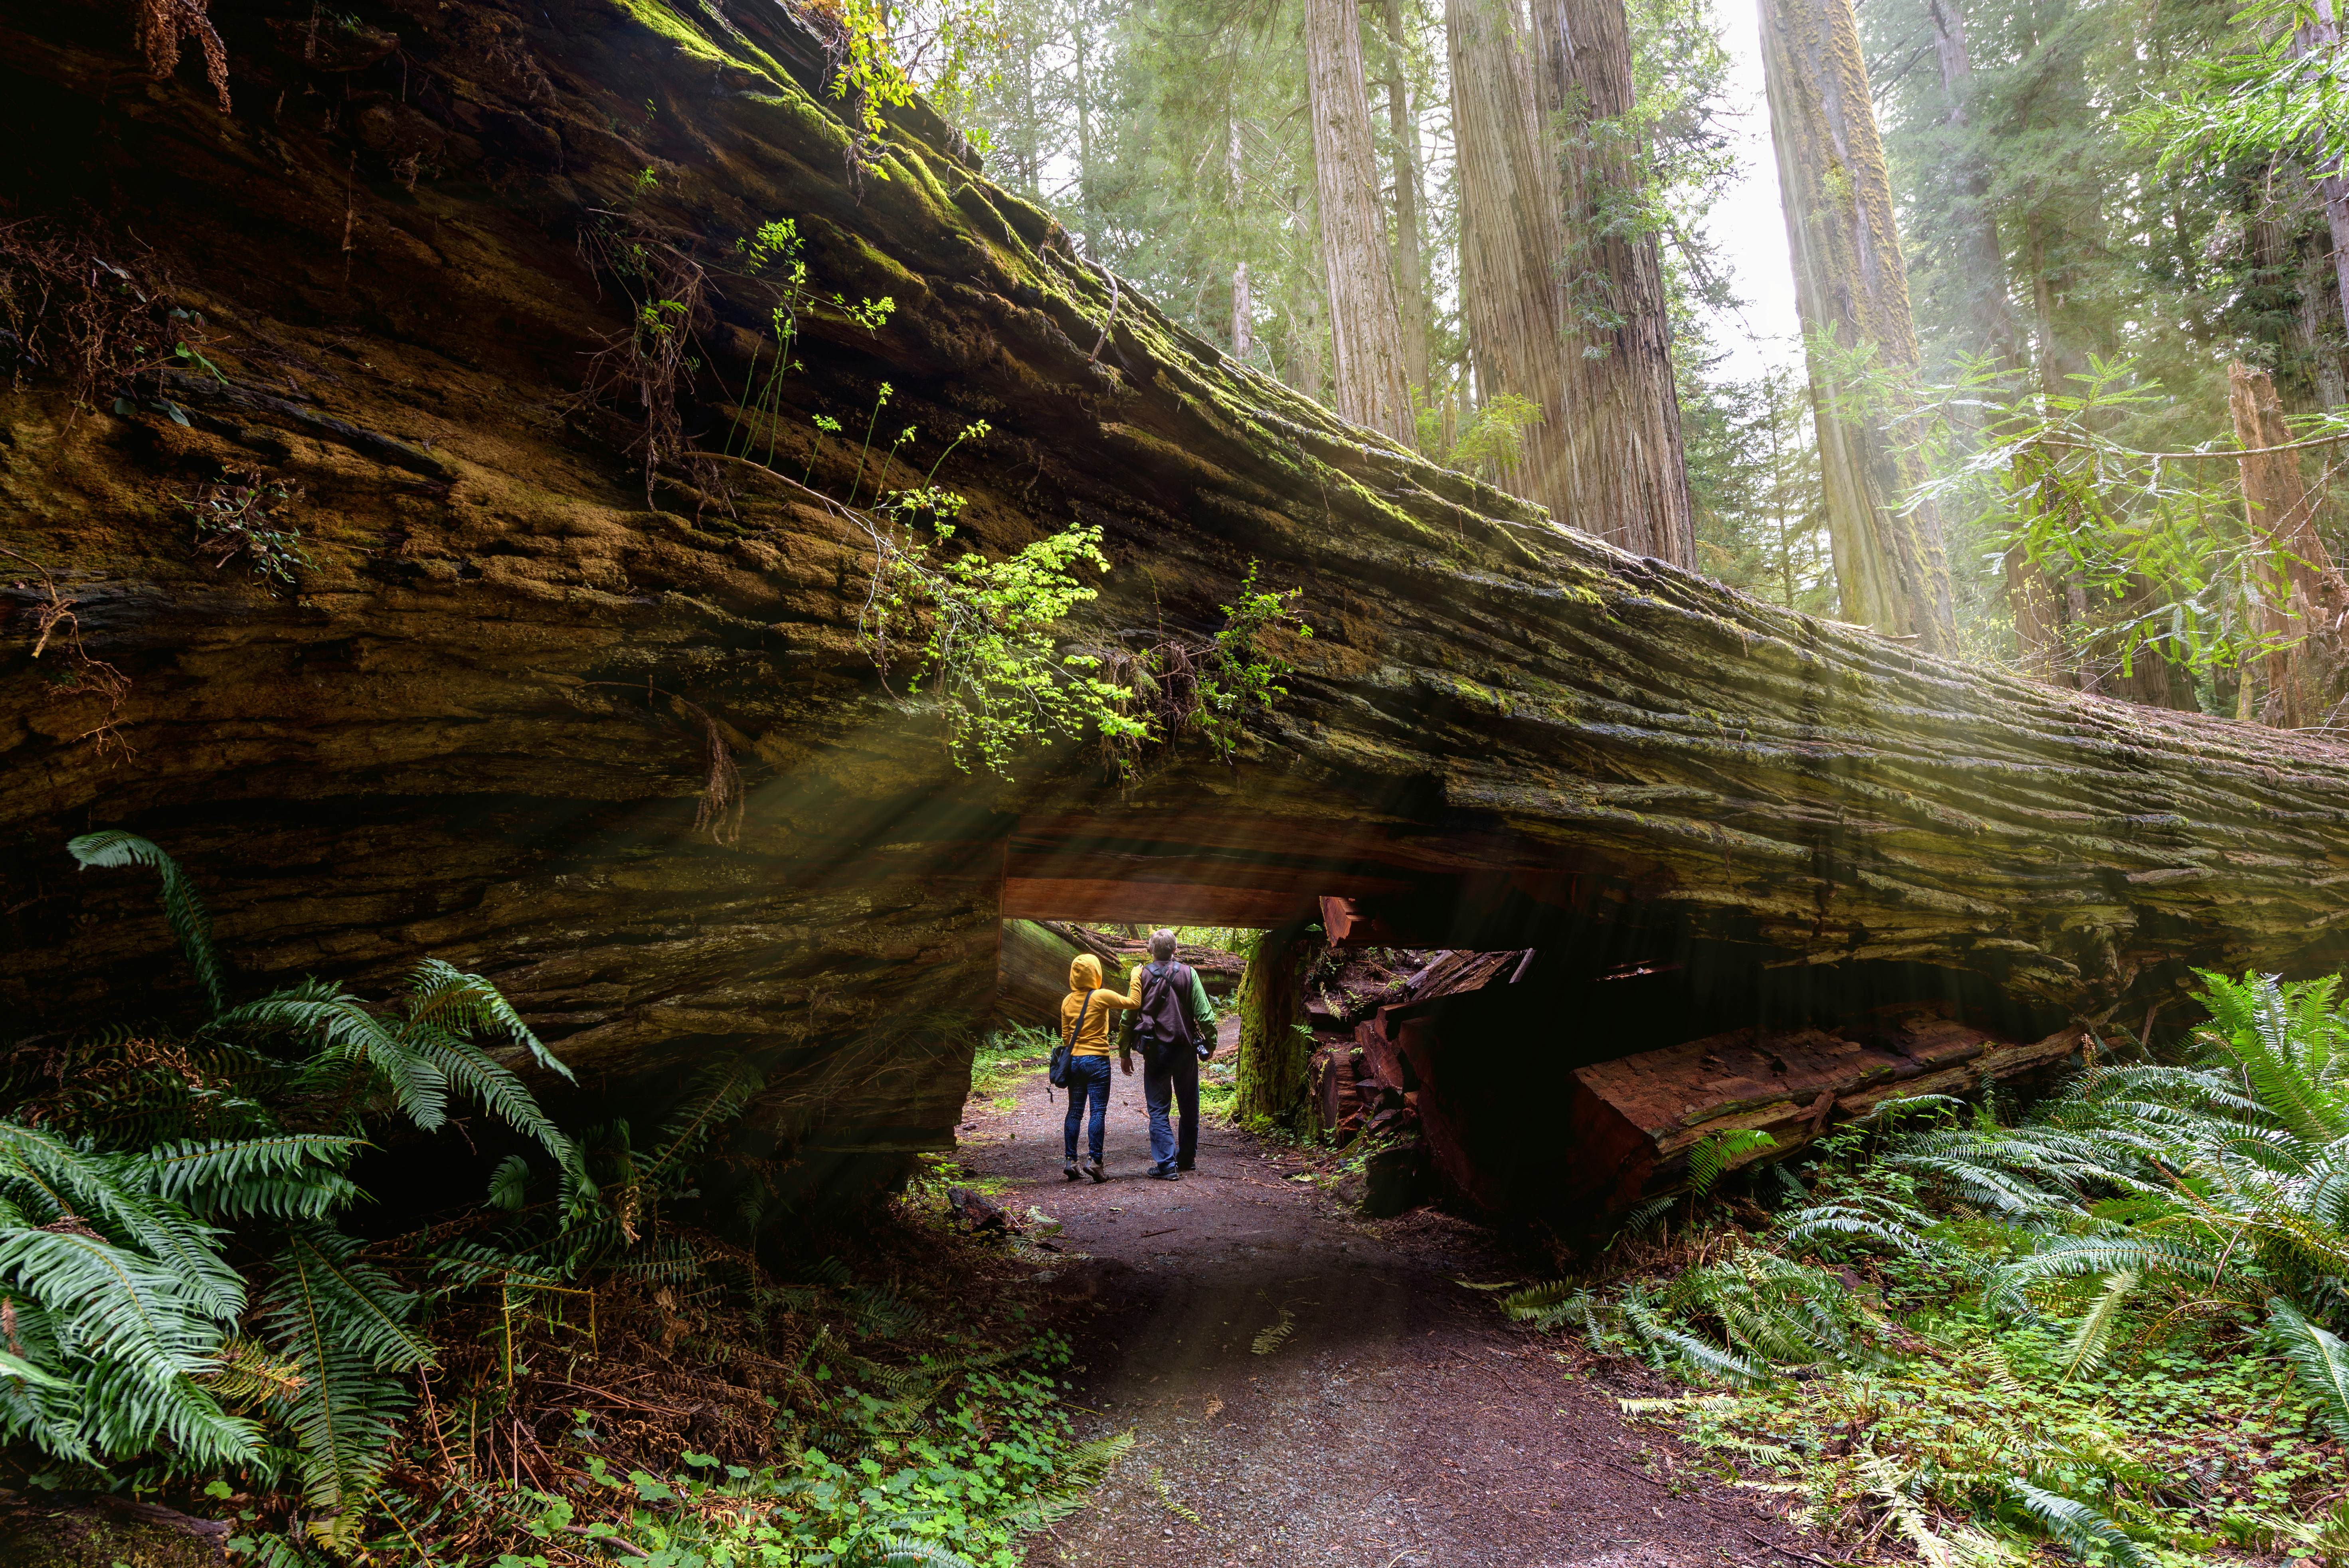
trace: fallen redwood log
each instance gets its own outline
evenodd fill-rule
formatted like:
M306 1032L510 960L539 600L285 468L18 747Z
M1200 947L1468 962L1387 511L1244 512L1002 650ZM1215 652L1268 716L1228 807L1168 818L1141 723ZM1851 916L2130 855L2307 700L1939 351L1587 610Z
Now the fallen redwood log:
M746 1139L796 1191L868 1191L916 1151L951 1143L1009 916L1276 925L1341 899L1345 940L1541 952L1544 1006L1572 1026L1557 1071L1748 1026L1950 992L1979 1027L2034 1040L2067 1018L2173 1007L2194 966L2307 973L2342 965L2349 911L2349 757L2324 739L2123 706L1917 652L1629 554L1331 414L1240 362L1092 263L1053 217L1001 186L926 103L861 108L833 94L844 37L824 9L579 0L367 0L396 53L326 60L250 6L221 6L234 112L196 74L120 91L142 69L122 6L66 0L0 9L0 208L11 215L13 298L137 271L143 287L95 295L127 358L150 364L200 315L217 382L88 388L26 350L0 390L0 999L26 1037L195 1006L143 882L72 872L62 841L97 824L132 828L177 853L205 893L243 993L315 975L384 987L429 953L492 976L603 1101L650 1119L714 1057L762 1064ZM974 419L993 427L936 472L968 501L955 538L999 560L1081 520L1112 562L1077 638L1141 654L1162 629L1212 638L1245 578L1300 593L1312 639L1267 639L1296 670L1230 758L1181 737L1120 779L1078 745L1021 756L1011 781L957 772L930 714L884 686L858 627L875 556L840 501L874 479L813 421L865 418L885 383L925 465ZM309 562L292 591L195 554L184 496L255 471L288 489ZM628 280L582 258L643 245L698 289L691 374L583 388L583 370L636 340ZM788 217L818 298L895 300L885 329L830 306L805 309L776 408L736 403L772 368L773 280L743 275L742 245ZM1567 1104L1530 1025L1433 1083L1516 1101L1502 1149L1554 1147ZM1642 1007L1605 1004L1607 976L1635 964L1669 977ZM772 467L715 450L747 426ZM487 1175L445 1160L452 1192Z
M1068 993L1069 965L1081 953L1090 953L1102 961L1104 980L1116 985L1133 969L1148 962L1147 943L1116 937L1091 927L1064 922L1012 920L1002 923L997 979L999 1015L1015 1023L1044 1028L1057 1028L1061 1003ZM1177 958L1197 970L1211 996L1227 996L1237 987L1246 962L1233 954L1186 944L1177 948Z

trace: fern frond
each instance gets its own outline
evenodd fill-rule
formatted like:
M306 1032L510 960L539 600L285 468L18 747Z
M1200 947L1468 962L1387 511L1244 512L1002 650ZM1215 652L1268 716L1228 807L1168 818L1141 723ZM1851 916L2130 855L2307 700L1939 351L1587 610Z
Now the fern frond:
M1049 1481L1029 1501L999 1517L999 1522L1016 1536L1035 1533L1081 1510L1112 1467L1133 1449L1136 1437L1131 1429L1079 1445L1061 1457Z
M577 1082L570 1068L550 1051L497 988L481 975L461 972L444 961L429 958L419 965L412 979L411 1019L429 1024L450 1018L463 1031L502 1035L525 1048L539 1066L571 1084Z
M271 1406L299 1438L305 1495L312 1506L337 1514L357 1506L390 1460L389 1438L409 1398L402 1374L432 1358L432 1347L404 1326L416 1297L399 1291L387 1276L359 1260L355 1242L315 1224L296 1231L273 1263L274 1281L256 1315L275 1353L302 1377L302 1386Z
M134 1157L136 1166L159 1195L181 1203L203 1218L245 1218L261 1215L285 1220L320 1218L360 1196L359 1191L338 1170L361 1146L358 1139L319 1135L281 1134L264 1139L181 1142L154 1148Z
M109 1155L76 1148L45 1131L0 1119L0 1193L38 1212L37 1224L94 1226L175 1272L181 1289L212 1316L230 1321L243 1308L243 1283L219 1251L217 1233L167 1199L155 1196L143 1182L150 1173L138 1156Z
M398 1034L400 1047L431 1067L444 1083L461 1091L510 1127L537 1141L561 1165L583 1181L586 1176L575 1146L554 1124L518 1078L468 1039L429 1026L411 1025Z
M764 1076L748 1056L739 1056L706 1067L697 1077L681 1108L661 1130L662 1145L643 1166L646 1181L655 1183L699 1152L708 1140L730 1121L764 1086Z
M400 1111L423 1130L435 1130L445 1123L450 1084L437 1065L410 1049L393 1023L372 1011L358 998L315 981L240 1006L215 1021L215 1030L249 1029L283 1032L316 1042L316 1051L302 1069L303 1088L329 1099L355 1097L377 1083L388 1088Z
M1775 1147L1775 1140L1769 1133L1756 1130L1731 1130L1705 1135L1691 1147L1688 1156L1687 1179L1690 1189L1698 1198L1706 1195L1723 1174L1764 1150Z
M2271 1333L2280 1341L2301 1385L2324 1422L2336 1437L2349 1441L2349 1345L2287 1303L2278 1298L2269 1304Z
M2088 1313L2083 1317L2064 1348L2064 1376L2066 1379L2094 1369L2103 1362L2125 1306L2138 1286L2139 1275L2133 1271L2121 1271L2107 1276L2106 1286Z
M2085 1558L2093 1549L2100 1547L2130 1568L2154 1568L2154 1559L2106 1514L2089 1505L2020 1479L2010 1479L2005 1488L2017 1507L2038 1522L2048 1532Z
M938 1544L904 1536L891 1536L881 1541L876 1561L892 1568L975 1568L969 1560Z
M1255 1336L1251 1346L1252 1355L1266 1356L1275 1353L1294 1331L1294 1317L1291 1310L1284 1306L1278 1320Z
M1636 1332L1661 1348L1675 1353L1700 1369L1742 1385L1770 1381L1768 1369L1688 1334L1663 1321L1637 1294L1627 1295L1623 1303L1626 1319Z
M20 1229L0 1237L0 1278L39 1310L38 1333L24 1333L27 1314L19 1309L20 1334L30 1352L36 1337L53 1344L57 1357L41 1370L70 1386L36 1399L47 1417L43 1439L57 1450L95 1461L142 1452L160 1436L197 1462L234 1464L254 1457L257 1436L249 1424L231 1416L197 1383L225 1338L229 1323L190 1295L176 1270L92 1234Z
M506 1156L492 1174L485 1202L492 1207L512 1212L523 1209L527 1202L527 1187L530 1171L527 1160L519 1154Z
M67 850L83 868L116 868L138 865L154 870L160 877L161 901L166 919L205 993L212 1016L223 1013L228 1007L224 972L212 942L210 916L188 879L174 859L145 838L119 830L106 830L68 840Z

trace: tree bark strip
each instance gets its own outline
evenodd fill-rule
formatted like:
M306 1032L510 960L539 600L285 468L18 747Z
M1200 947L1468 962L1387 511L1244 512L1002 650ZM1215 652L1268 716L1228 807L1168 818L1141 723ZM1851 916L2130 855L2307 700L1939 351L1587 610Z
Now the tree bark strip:
M1384 82L1393 147L1396 280L1407 385L1424 403L1431 386L1428 294L1423 211L1424 202L1421 160L1419 117L1410 100L1407 71L1407 36L1399 0L1381 0L1383 26L1388 43L1388 68Z
M1629 212L1641 199L1646 150L1631 133L1634 88L1628 24L1622 0L1533 0L1534 84L1544 150L1561 184L1556 208L1562 226L1553 263L1562 281L1566 508L1558 517L1635 552L1694 568L1695 543L1671 346L1671 333L1656 234L1633 228Z
M2235 361L2230 364L2230 411L2238 442L2247 453L2237 460L2249 525L2274 554L2260 563L2263 631L2277 645L2259 662L2265 689L2258 717L2271 727L2298 728L2324 722L2341 696L2343 611L2349 606L2349 585L2335 568L2316 524L2315 511L2322 493L2305 483L2297 452L2270 450L2293 439L2269 373Z
M1415 425L1409 397L1405 353L1384 222L1377 201L1378 181L1362 62L1358 0L1308 0L1305 24L1321 253L1331 326L1336 408L1340 414L1410 447L1415 446Z
M1918 371L1919 352L1888 180L1850 0L1761 0L1760 12L1764 78L1801 320L1806 338L1831 541L1845 617L1935 653L1953 647L1954 631L1948 566L1938 518L1929 505L1900 506L1904 494L1925 478L1921 465L1885 427L1899 412L1872 406L1847 362L1860 358L1898 388Z
M1459 226L1463 307L1479 402L1489 404L1504 393L1527 400L1539 418L1523 431L1519 459L1506 469L1501 480L1512 492L1548 509L1554 519L1569 521L1561 291L1557 277L1556 181L1546 171L1530 75L1529 46L1504 0L1446 0L1444 15L1461 195Z

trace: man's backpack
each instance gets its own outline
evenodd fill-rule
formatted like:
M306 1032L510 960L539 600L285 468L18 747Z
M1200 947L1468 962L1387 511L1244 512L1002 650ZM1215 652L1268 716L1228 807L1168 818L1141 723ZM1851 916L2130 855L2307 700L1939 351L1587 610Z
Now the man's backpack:
M1145 1057L1154 1063L1177 1048L1189 1049L1195 1042L1189 1003L1195 981L1192 969L1178 961L1168 961L1163 967L1155 962L1143 969L1140 1004L1133 1014L1133 1033L1143 1047Z

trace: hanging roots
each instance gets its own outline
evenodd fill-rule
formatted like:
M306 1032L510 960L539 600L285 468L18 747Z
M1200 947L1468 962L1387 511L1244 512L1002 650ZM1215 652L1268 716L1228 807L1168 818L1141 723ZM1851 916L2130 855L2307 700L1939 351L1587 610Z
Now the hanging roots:
M116 751L127 759L133 752L120 734L122 707L132 683L112 664L94 657L84 648L74 599L63 593L47 568L15 551L0 548L0 554L22 562L38 575L38 583L19 582L18 588L37 587L46 597L28 605L34 637L30 656L36 660L53 649L64 655L64 671L55 683L68 693L85 694L106 705L97 725L73 738L89 741L101 757Z
M648 681L641 689L648 705L657 697L663 697L700 727L703 745L704 785L697 804L693 830L709 833L713 842L730 846L739 841L747 801L740 773L719 724L706 709L686 699L660 690ZM599 681L585 683L591 687L617 686L632 692L639 689L632 683Z
M682 699L671 698L696 717L703 727L707 769L704 789L698 803L694 827L696 831L709 831L713 841L727 846L739 841L746 800L740 771L718 723L705 710Z
M207 15L209 0L137 0L136 39L154 78L166 81L175 73L187 41L193 38L202 53L208 77L216 93L220 113L231 112L227 56L224 45Z

